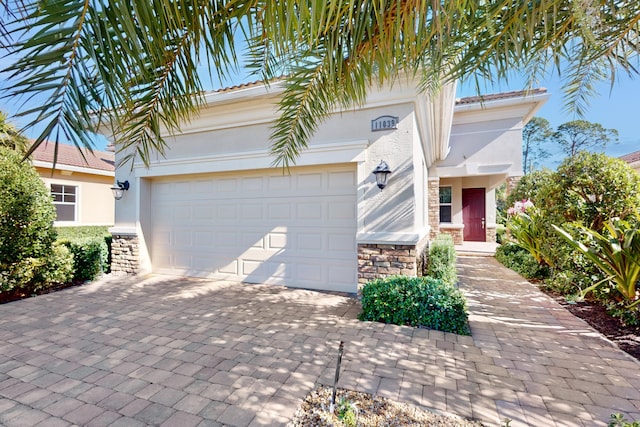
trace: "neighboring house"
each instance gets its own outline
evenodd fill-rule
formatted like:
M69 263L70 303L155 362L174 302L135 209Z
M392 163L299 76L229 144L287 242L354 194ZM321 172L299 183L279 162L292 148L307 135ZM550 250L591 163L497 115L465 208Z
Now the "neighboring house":
M152 159L147 169L140 161L117 170L117 180L130 182L130 188L116 204L112 272L153 272L351 292L371 278L394 274L417 275L419 260L430 238L441 231L452 233L456 240L495 241L495 188L509 178L522 175L521 158L522 128L548 98L544 89L527 93L517 92L455 100L455 86L445 87L433 100L418 93L414 84L399 84L390 89L372 90L362 108L337 113L321 125L294 166L287 171L271 167L269 135L283 85L248 84L208 94L201 114L183 128L180 134L167 137L169 145L164 157ZM380 191L371 172L383 159L392 170L387 187Z
M628 163L636 172L640 173L640 151L636 151L625 155L620 157L620 158Z
M114 198L110 189L114 182L114 154L110 152L91 151L84 149L80 150L74 146L63 144L58 145L57 160L54 167L54 157L55 143L43 143L36 149L31 157L33 165L51 192L56 210L56 226L91 226L95 225L110 226L114 224Z

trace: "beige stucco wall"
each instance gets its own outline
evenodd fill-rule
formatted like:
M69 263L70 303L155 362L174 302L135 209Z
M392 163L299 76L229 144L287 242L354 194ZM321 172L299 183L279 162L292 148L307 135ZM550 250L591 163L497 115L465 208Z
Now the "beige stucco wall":
M111 190L114 180L112 176L107 176L88 174L79 172L63 171L57 170L52 173L51 169L41 168L37 167L36 169L48 188L53 184L69 185L78 187L77 192L76 222L56 222L55 226L86 226L93 225L110 226L114 224L114 199Z

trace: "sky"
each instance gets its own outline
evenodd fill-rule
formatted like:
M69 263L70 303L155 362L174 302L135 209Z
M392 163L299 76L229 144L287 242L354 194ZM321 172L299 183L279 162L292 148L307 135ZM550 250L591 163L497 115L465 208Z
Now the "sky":
M591 99L591 104L586 115L583 119L600 124L606 128L616 129L619 133L619 143L608 146L605 152L610 155L616 157L632 152L640 150L640 76L631 78L623 74L619 74L613 87L607 82L600 83L597 87L599 95ZM560 78L554 75L540 82L536 87L545 87L551 95L549 100L535 115L548 119L552 127L579 118L567 113L564 109L563 98ZM520 78L516 75L507 82L482 87L483 94L494 93L515 90L520 90L526 87L525 80ZM554 168L562 161L563 155L557 147L548 146L544 147L550 152L550 157L542 162L544 166ZM0 110L7 112L11 116L16 113L17 103L13 99L0 98ZM457 97L478 95L474 85L458 85ZM226 84L226 86L257 80L252 76L248 76L240 70L237 75ZM98 138L96 147L99 151L106 148L107 140ZM210 82L205 89L215 89L220 87L219 82ZM12 119L13 123L19 127L24 124L26 120ZM10 58L3 58L0 62L0 69L7 65ZM37 128L26 134L30 137L37 137ZM0 87L7 83L2 81ZM207 77L203 77L203 81L207 81Z

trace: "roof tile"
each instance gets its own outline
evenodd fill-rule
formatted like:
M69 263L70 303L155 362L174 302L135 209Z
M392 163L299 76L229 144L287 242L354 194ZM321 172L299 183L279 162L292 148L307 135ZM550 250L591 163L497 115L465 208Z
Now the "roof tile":
M93 153L84 148L80 149L74 146L60 143L58 148L56 164L63 165L88 168L107 171L115 171L114 153L94 150ZM51 142L44 142L37 147L32 156L32 160L53 163L55 150L55 144Z

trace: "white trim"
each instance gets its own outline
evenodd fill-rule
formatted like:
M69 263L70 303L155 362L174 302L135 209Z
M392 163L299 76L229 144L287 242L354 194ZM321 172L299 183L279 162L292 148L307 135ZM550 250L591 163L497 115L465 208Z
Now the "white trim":
M427 233L410 233L388 232L362 232L356 234L356 244L399 244L406 245L417 244L423 240Z
M54 208L58 204L65 206L73 205L74 209L74 221L62 221L54 220L54 226L61 226L65 225L72 226L76 226L81 224L80 215L80 204L79 202L81 198L81 186L77 183L71 184L67 182L63 182L53 179L48 181L49 196L53 196L51 186L54 185L65 187L71 187L75 188L74 196L76 200L72 203L68 202L57 202L53 201ZM56 218L57 216L57 208L56 210ZM63 193L63 199L64 197L64 191Z
M488 164L467 162L459 166L451 166L435 167L438 177L444 178L478 176L501 175L508 175L513 165L512 163L498 164Z
M271 168L273 167L273 158L269 150L258 150L237 153L207 156L201 156L171 160L151 161L149 169L145 168L143 163L139 162L134 166L135 177L152 177L176 175L183 174L237 171ZM358 141L342 142L313 145L304 151L296 162L295 166L302 166L365 161L365 151L369 144L369 140L360 140Z
M462 229L466 226L464 224L454 223L440 223L439 226L440 229Z
M60 163L56 163L55 169L53 163L49 162L40 161L34 160L32 162L32 166L41 168L52 169L56 171L66 171L77 172L96 175L107 176L111 177L115 176L115 172L86 167L73 166L69 165L65 165Z
M134 227L128 226L114 226L110 228L107 231L113 235L136 236L138 235L137 227L133 226Z

